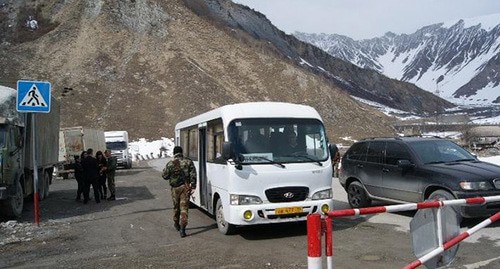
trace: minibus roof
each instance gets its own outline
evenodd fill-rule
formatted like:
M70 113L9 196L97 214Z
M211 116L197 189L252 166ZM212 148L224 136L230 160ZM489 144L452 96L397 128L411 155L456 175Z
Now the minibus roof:
M202 123L219 118L223 118L224 126L226 128L228 123L235 119L256 118L310 118L322 121L321 117L315 109L309 106L289 103L277 102L252 102L248 103L243 103L226 105L191 118L183 121L176 124L175 128L176 130Z

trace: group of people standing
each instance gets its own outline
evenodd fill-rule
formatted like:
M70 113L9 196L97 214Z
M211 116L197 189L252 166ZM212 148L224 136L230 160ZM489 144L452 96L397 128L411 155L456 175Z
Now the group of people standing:
M117 165L117 158L112 156L110 150L105 150L104 154L100 151L96 151L95 158L93 155L93 149L89 148L88 150L82 152L80 156L76 155L74 168L75 172L75 177L78 183L78 187L76 201L80 201L83 193L83 203L87 204L90 199L89 195L91 186L93 187L95 203L100 203L101 200L106 200L111 201L116 200L115 193L115 173ZM111 196L107 197L107 190L108 188ZM106 179L107 181L107 188L106 185Z

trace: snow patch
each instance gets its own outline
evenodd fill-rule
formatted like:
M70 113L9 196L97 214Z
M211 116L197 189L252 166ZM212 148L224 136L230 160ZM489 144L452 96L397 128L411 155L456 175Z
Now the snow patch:
M130 142L129 145L132 155L134 161L154 159L164 157L168 157L173 155L173 149L175 145L172 139L162 137L160 140L148 141L144 138L141 138L137 141Z

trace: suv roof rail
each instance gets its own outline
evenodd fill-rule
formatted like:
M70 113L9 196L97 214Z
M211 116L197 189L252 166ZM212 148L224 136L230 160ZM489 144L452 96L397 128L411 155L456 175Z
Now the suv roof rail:
M426 138L434 138L441 139L443 138L435 135L404 135L406 136L388 137L370 137L362 139L359 141L374 140L388 140L390 139L402 141L404 138L413 138L417 137Z
M422 134L418 135L406 135L402 137L426 137L437 138L441 139L441 137L436 135L425 135Z
M389 139L400 140L402 139L399 137L367 137L369 138L365 138L361 140L371 140L382 139L380 140L387 139L385 140Z

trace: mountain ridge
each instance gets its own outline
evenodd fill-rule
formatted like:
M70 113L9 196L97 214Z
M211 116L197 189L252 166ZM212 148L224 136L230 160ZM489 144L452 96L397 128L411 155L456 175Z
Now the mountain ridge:
M345 60L362 67L371 69L396 79L413 83L429 92L438 93L447 100L457 104L497 104L500 100L500 68L500 13L487 16L463 20L453 23L439 23L422 27L412 34L396 34L389 32L382 36L370 39L358 40L339 35L295 33L294 35L301 40L312 44L324 50L333 56ZM488 20L484 25L477 24L482 20Z
M211 18L216 18L220 22L233 29L239 29L259 40L267 41L275 47L278 54L313 72L325 78L334 85L342 89L351 95L376 102L386 106L418 114L433 113L437 110L441 112L445 109L453 107L451 103L420 89L414 85L385 77L371 70L359 68L349 62L341 61L314 46L303 42L291 35L286 34L274 26L264 15L245 6L235 4L228 0L205 0L199 3L205 3L205 15ZM201 8L198 4L197 8Z

